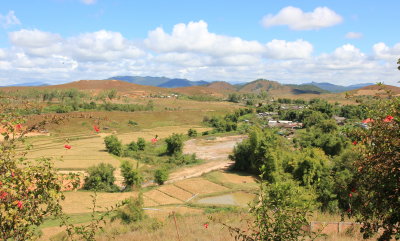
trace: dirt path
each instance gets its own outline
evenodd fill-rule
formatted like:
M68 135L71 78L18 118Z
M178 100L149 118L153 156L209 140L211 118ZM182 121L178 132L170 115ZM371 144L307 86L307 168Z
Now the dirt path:
M190 140L185 143L183 152L186 154L190 154L195 153L198 158L206 161L206 163L198 165L191 167L187 167L179 170L170 174L169 180L165 183L170 183L188 178L196 177L209 172L216 170L225 169L229 167L233 162L228 159L229 154L231 154L233 149L236 144L247 137L243 135L239 135L237 136L217 137L214 139L202 139Z

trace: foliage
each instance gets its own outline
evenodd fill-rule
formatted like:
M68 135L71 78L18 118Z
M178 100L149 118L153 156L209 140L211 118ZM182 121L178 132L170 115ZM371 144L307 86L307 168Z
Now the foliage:
M272 183L275 179L274 174L278 171L279 167L277 152L278 145L280 137L276 134L270 129L261 130L258 128L252 128L249 133L249 138L244 140L235 147L231 156L230 154L230 158L235 161L233 169L240 171L246 171L259 174L260 172L264 171L264 178Z
M318 147L322 149L328 155L332 155L332 156L340 154L345 148L347 144L347 140L345 136L341 134L337 125L334 120L323 120L318 123L310 128L306 132L301 135L299 139L299 144L304 148L311 146Z
M130 142L127 146L127 150L136 152L137 151L139 150L138 145L135 141Z
M35 230L39 225L43 223L45 217L51 215L59 217L62 213L60 202L65 198L62 192L63 185L52 161L47 158L42 158L35 160L27 160L25 157L27 151L19 151L24 145L24 137L26 133L36 130L41 130L47 123L58 124L62 120L58 118L49 119L45 119L41 122L29 125L25 123L25 118L17 114L19 110L27 109L34 107L28 103L24 103L17 106L12 105L5 99L1 99L0 104L0 117L2 133L2 140L0 143L0 240L26 240L35 238ZM79 183L75 175L66 175L62 178L70 182L71 188L76 188Z
M241 98L240 94L234 93L232 93L228 95L228 101L230 102L239 103L241 99Z
M137 222L143 220L146 216L143 209L144 206L143 195L142 193L139 193L138 197L134 198L132 197L125 201L123 206L118 209L117 208L115 215L110 219L113 221L117 219L121 219L122 223L129 224L135 222Z
M369 123L368 128L358 128L351 134L357 143L356 147L361 156L355 161L355 173L353 186L354 190L352 204L356 218L363 224L362 229L364 233L364 237L370 237L380 229L382 229L379 240L389 240L392 238L400 239L400 217L399 213L400 201L400 177L399 173L400 163L400 97L392 97L389 99L384 99L378 100L376 104L370 106L368 110L368 117L374 120Z
M170 155L174 155L181 154L183 149L184 142L183 135L181 134L173 133L172 135L167 138L166 138L165 142L167 143L167 153Z
M146 145L145 139L141 137L139 137L137 141L137 145L138 149L139 150L143 151L145 149Z
M91 167L87 169L88 175L85 179L84 189L88 190L105 191L113 192L114 191L118 191L118 188L114 185L115 180L114 173L115 169L111 164L101 163L99 164Z
M169 177L168 171L164 168L160 168L162 169L157 169L154 174L154 178L156 183L160 185L164 184L164 182L168 180L168 175Z
M107 152L108 152L117 156L122 156L123 152L123 147L121 142L116 136L112 135L108 136L106 136L104 140Z
M197 135L197 130L193 129L190 128L187 133L188 136L191 137L196 137Z
M290 240L294 241L301 240L312 240L321 235L308 231L303 227L308 226L307 218L311 215L312 201L312 193L305 188L299 187L296 183L289 181L272 184L263 183L260 187L259 198L250 208L250 212L254 218L254 221L248 221L248 227L246 231L224 224L235 237L235 240L256 241L256 240L275 241Z
M140 187L142 182L143 182L143 178L139 171L140 170L134 169L134 168L132 163L126 160L124 160L121 165L120 167L121 169L121 173L124 178L124 183L128 189L133 186Z

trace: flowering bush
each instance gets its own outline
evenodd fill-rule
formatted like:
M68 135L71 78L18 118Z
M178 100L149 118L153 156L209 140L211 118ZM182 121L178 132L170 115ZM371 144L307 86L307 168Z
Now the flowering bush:
M60 121L60 119L54 118L42 121L33 125L27 126L25 119L17 114L24 107L14 106L7 100L0 101L0 117L2 133L3 138L0 142L0 240L25 240L32 239L35 235L35 228L42 224L45 218L51 215L58 216L62 214L62 210L59 202L64 199L62 192L62 181L56 171L51 160L47 158L43 158L36 160L28 160L25 156L27 151L18 151L18 148L22 147L24 142L24 135L30 131L37 130L49 122L55 123ZM72 183L76 188L78 181L71 174ZM25 106L28 110L31 107Z
M352 201L353 211L359 221L363 223L362 230L364 233L364 237L370 237L380 229L384 231L380 236L379 240L389 240L394 237L400 239L400 177L400 97L392 97L388 99L377 101L376 105L371 106L369 114L372 121L368 122L368 128L360 128L353 133L359 144L356 147L362 155L355 163L356 170L354 188L357 192L352 193Z

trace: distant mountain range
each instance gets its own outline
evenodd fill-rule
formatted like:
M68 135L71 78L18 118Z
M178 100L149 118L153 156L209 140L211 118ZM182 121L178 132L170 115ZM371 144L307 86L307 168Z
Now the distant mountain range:
M342 86L329 83L325 82L317 83L319 82L313 82L309 83L306 83L302 85L312 85L320 88L324 90L326 90L330 92L337 93L348 91L365 87L366 86L374 85L374 83L365 83L352 85L346 86Z
M185 79L181 79L175 78L171 79L166 77L152 77L148 76L144 77L138 76L116 76L106 79L109 80L120 80L135 84L153 86L167 88L175 88L182 87L197 86L209 84L211 82L203 81L192 81Z
M16 86L14 87L27 86L45 86L49 85L49 84L41 82L26 82L28 83L23 83L10 85L0 86L1 87L9 87Z
M333 93L339 93L356 89L375 84L371 83L358 84L346 86L337 85L325 82L317 83L319 82L311 82L298 85L294 84L281 84L275 81L263 80L257 80L249 82L236 84L232 84L222 81L191 81L187 79L160 77L142 76L114 76L105 80L118 80L145 86L151 86L165 88L176 88L196 86L200 86L209 87L209 89L221 90L225 92L233 92L237 91L242 92L258 92L262 90L266 91L273 90L289 91L293 94L320 94L332 92ZM48 84L41 82L30 82L21 84L7 85L16 87L23 86L47 86Z

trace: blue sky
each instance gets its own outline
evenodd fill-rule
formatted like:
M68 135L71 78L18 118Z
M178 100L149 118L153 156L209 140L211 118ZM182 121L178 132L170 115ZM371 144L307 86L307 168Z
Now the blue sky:
M286 83L329 82L346 85L358 83L383 81L388 84L398 85L400 74L396 69L396 59L400 57L400 33L396 27L400 10L400 1L365 1L322 0L282 1L257 0L247 1L183 1L179 0L159 1L95 0L50 0L30 1L15 0L0 2L0 85L36 81L51 83L67 82L82 79L101 79L116 75L143 75L187 78L193 80L223 80L231 82L241 82L264 78Z

